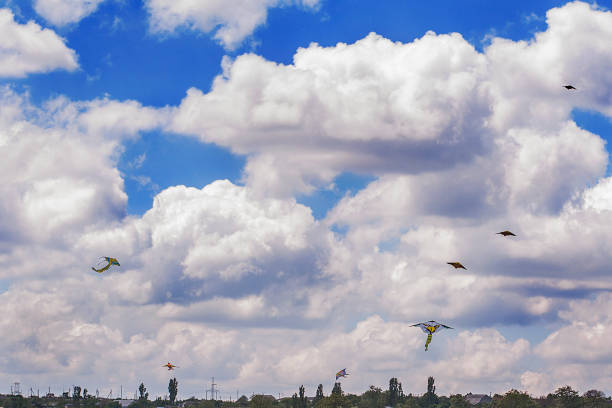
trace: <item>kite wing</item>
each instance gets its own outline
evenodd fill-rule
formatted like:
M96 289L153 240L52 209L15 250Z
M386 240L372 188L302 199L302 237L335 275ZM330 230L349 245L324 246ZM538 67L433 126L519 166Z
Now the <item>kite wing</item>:
M346 369L343 369L336 373L336 380L340 377L344 377L348 375L346 372Z
M425 323L419 323L417 324L411 325L411 327L417 327L421 328L423 332L428 334L431 332L426 328L430 326L429 324Z
M120 266L120 265L116 258L106 257L104 257L100 258L107 262L108 263L104 266L98 269L92 267L92 270L96 271L97 273L101 273L107 270L113 265L115 265Z

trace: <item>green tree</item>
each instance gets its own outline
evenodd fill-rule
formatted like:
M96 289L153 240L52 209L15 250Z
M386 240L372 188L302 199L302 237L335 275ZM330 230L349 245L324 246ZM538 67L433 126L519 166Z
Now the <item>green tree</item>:
M73 400L77 400L81 399L81 387L79 386L74 386L73 389Z
M316 394L313 400L313 406L317 407L318 402L324 398L323 389L323 385L321 384L319 384L317 388Z
M438 403L439 399L435 392L436 387L434 386L435 380L432 376L428 377L427 389L427 393L423 395L420 402L422 407L434 407Z
M302 384L299 388L299 401L298 408L306 408L307 406L307 399L305 396L305 389L303 385Z
M471 404L461 395L459 394L455 394L457 395L451 395L449 399L450 401L450 408L471 408Z
M178 382L175 377L169 381L169 383L168 390L171 404L174 404L176 397L178 393Z
M533 408L537 406L535 402L531 398L528 394L514 389L512 389L503 396L497 395L493 398L492 408Z
M149 395L145 386L144 383L141 383L138 389L139 391L139 400L148 400L148 397Z
M359 405L360 408L382 408L386 405L386 401L383 396L382 389L373 385L371 385L368 391L361 395L361 399Z
M274 404L273 403L272 399L263 395L254 395L251 399L250 403L250 407L253 408L272 408ZM296 399L297 401L297 397L296 395Z
M402 403L403 403L405 399L405 395L404 395L401 382L398 385L399 402Z
M582 398L583 402L585 408L593 408L612 407L612 402L606 399L605 394L601 391L592 389L584 393Z
M335 383L334 388L331 393L329 397L324 398L320 401L318 406L321 408L350 408L349 400L345 397L341 388L340 383Z
M401 408L419 408L419 398L412 396L412 394L407 395L409 396L405 396Z
M581 406L581 400L579 395L577 391L573 390L570 386L565 386L557 389L553 395L555 399L561 402L564 408L576 408Z
M387 402L388 406L394 407L399 401L400 391L400 387L397 378L394 377L390 379L389 384L388 400Z
M298 397L297 393L294 393L292 397L291 404L292 408L298 408Z

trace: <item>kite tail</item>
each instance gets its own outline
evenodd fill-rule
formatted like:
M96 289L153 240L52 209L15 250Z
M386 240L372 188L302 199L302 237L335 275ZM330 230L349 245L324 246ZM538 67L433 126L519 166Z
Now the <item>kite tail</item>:
M110 268L111 264L109 262L109 264L100 269L96 269L92 267L92 269L98 273L101 273Z
M432 335L430 332L427 337L427 339L425 344L425 348L426 352L428 350L428 346L430 343L432 339Z

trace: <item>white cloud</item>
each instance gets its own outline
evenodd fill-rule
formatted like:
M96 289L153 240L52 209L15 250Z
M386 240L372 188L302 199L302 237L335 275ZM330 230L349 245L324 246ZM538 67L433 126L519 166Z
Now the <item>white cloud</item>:
M25 96L17 94L8 88L1 89L0 102L3 112L0 116L0 149L3 159L0 165L0 189L4 202L0 209L0 246L6 251L19 252L20 245L39 244L53 249L66 248L79 235L89 228L117 221L125 216L126 196L123 190L123 181L115 166L121 140L134 136L137 132L154 128L163 117L163 110L155 114L153 110L128 101L123 103L101 100L85 103L68 101L64 98L53 99L42 108L33 107ZM29 272L36 273L35 263L50 261L44 256L42 259L32 259L33 267ZM22 275L25 271L8 272L3 267L3 273L15 276ZM132 120L125 120L128 115Z
M76 23L96 11L98 7L104 0L36 0L34 4L34 8L38 14L56 26L63 26L72 23Z
M77 57L75 51L67 47L64 40L53 31L49 29L44 29L33 21L24 24L20 24L14 20L13 14L8 8L0 9L0 77L23 77L31 73L46 72L58 69L72 71L78 68Z
M570 324L550 334L538 347L537 352L546 359L562 362L596 364L604 364L612 362L612 347L607 340L612 332L612 320L608 317L612 309L612 295L608 293L598 295L596 299L592 300L571 301L569 310L560 312L560 316Z
M234 49L259 26L266 22L267 10L274 7L297 6L314 9L319 5L319 0L233 0L229 1L213 0L147 0L147 7L151 16L151 29L155 32L172 32L183 25L193 30L198 30L208 33L214 32L214 38L220 42L226 49Z
M314 44L296 53L293 65L286 66L273 63L251 54L239 56L229 67L226 59L224 76L215 78L211 92L206 94L191 88L181 104L171 127L173 131L196 135L203 141L216 143L242 154L250 154L246 177L249 184L271 193L287 194L296 191L307 191L312 184L326 183L341 171L370 172L417 172L446 168L470 161L490 148L485 122L489 103L486 93L479 90L478 85L486 71L486 61L459 34L439 35L430 33L410 44L394 43L373 33L352 45L341 44L327 48Z
M439 392L501 392L518 387L540 395L568 383L580 389L598 387L609 393L611 350L608 345L610 300L610 288L610 180L603 177L608 160L602 139L571 122L570 109L581 106L607 113L608 74L597 67L609 61L609 14L577 2L548 12L549 29L528 43L496 40L481 54L458 35L427 35L409 44L395 43L373 34L354 44L299 49L291 66L280 65L251 54L222 62L224 71L207 94L192 88L178 108L152 109L131 101L70 102L61 97L35 109L13 92L4 92L0 114L0 147L8 158L0 163L2 194L0 272L16 281L1 297L9 312L0 319L0 329L24 324L0 341L3 349L14 351L15 363L31 381L55 367L62 379L94 367L90 379L103 375L109 385L143 381L153 389L164 390L168 378L160 365L171 359L186 376L201 379L201 366L207 366L228 387L287 392L303 381L311 391L341 367L355 373L345 389L361 393L372 383L385 386L390 376L399 376L405 391L423 392L427 374L435 375ZM160 192L146 215L126 217L121 177L114 166L122 141L144 131L164 126L248 155L244 187L222 179L203 187L172 186ZM315 221L309 209L290 195L326 184L344 170L373 173L380 177L354 196L346 196L323 221ZM591 57L583 73L605 89L597 92L578 82L583 93L567 93L559 84L583 61L580 46ZM436 334L428 352L423 352L424 333L408 324L433 318L457 328ZM88 270L90 261L103 253L116 255L123 265L99 276ZM553 330L540 344L530 340L529 331L537 329L540 335ZM589 27L599 38L566 33ZM461 261L469 270L452 270L448 261ZM89 341L98 341L99 349L80 352ZM494 235L505 228L514 231L517 238ZM332 225L347 227L344 234L330 232ZM555 48L566 42L571 53L563 54ZM187 389L202 389L201 384L186 382ZM524 77L523 90L511 83ZM0 380L9 381L9 373L0 372ZM49 305L38 317L37 308Z

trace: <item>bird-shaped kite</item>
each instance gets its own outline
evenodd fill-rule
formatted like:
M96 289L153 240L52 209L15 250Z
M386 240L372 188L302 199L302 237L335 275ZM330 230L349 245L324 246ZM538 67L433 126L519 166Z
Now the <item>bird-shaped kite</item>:
M432 338L433 333L442 329L453 329L453 328L437 322L432 320L422 323L411 325L411 327L420 327L428 336L425 345L425 351L427 351Z
M174 365L169 362L166 364L161 366L163 367L167 367L169 372L170 371L174 369L174 368L178 368L178 366Z
M568 90L576 90L576 88L574 86L570 85L564 85L563 87L567 89Z
M448 262L446 263L454 267L455 269L462 268L466 270L468 270L459 262Z
M504 231L496 233L497 234L499 234L505 236L516 236L515 234L507 230Z
M106 261L107 263L105 266L99 269L92 267L92 271L93 270L98 273L101 273L107 270L113 265L115 265L120 266L120 265L116 258L106 257L101 257L102 261L100 262L102 262Z
M346 368L345 368L336 373L336 380L341 377L345 377L349 375L350 374L346 373Z

